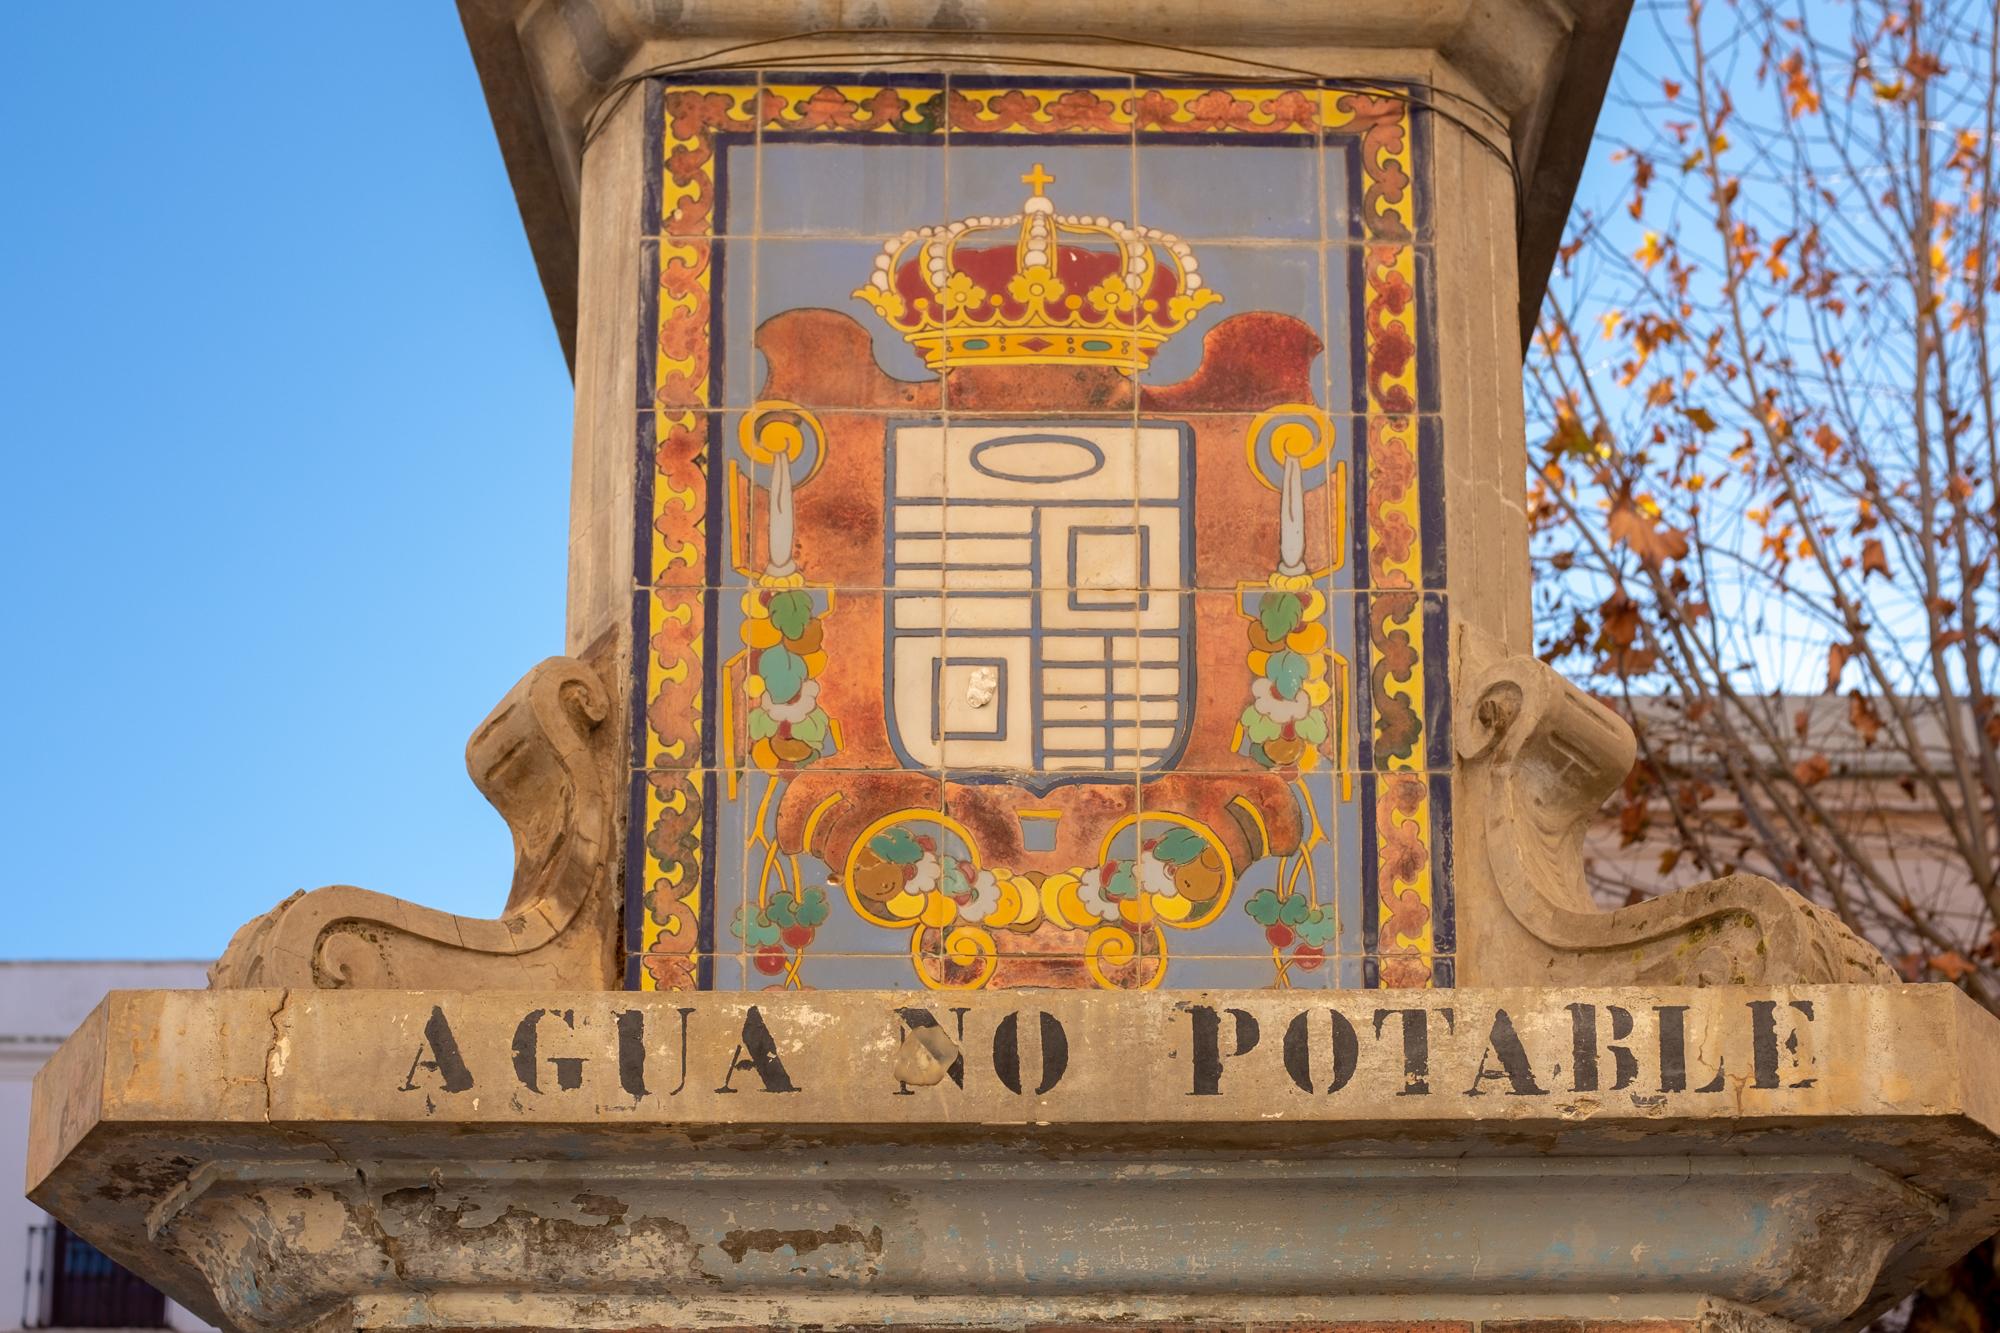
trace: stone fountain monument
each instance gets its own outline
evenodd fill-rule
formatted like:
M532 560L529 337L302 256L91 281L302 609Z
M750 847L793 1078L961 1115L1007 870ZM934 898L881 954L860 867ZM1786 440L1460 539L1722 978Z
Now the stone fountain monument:
M112 994L39 1078L28 1187L39 1203L190 1307L234 1330L1126 1327L1753 1330L1856 1327L2000 1225L2000 1023L1948 986L1903 986L1870 947L1783 886L1742 875L1604 912L1583 885L1580 834L1634 759L1625 725L1531 656L1519 363L1625 19L1620 0L1089 3L459 0L463 21L577 387L567 643L505 698L468 743L470 774L514 830L516 879L496 920L458 918L354 886L297 893L239 931L203 991Z

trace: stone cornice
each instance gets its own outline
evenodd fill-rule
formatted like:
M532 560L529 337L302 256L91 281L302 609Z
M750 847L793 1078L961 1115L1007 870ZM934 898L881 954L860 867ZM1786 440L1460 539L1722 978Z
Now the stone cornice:
M866 66L876 51L924 52L944 66L981 55L1009 60L1060 59L1119 68L1190 69L1221 77L1255 79L1251 61L1349 77L1439 72L1497 113L1521 174L1519 254L1523 335L1532 326L1630 8L1628 0L1443 0L1414 7L1403 0L1356 0L1316 5L1257 0L1222 5L1190 0L1075 3L1071 0L876 0L860 5L789 0L459 0L460 13L565 353L574 361L580 162L586 124L627 79L676 62L809 58L822 69ZM1120 39L1158 44L1154 48L1114 45Z
M1344 1297L1478 1300L1524 1292L1564 1300L1710 1298L1813 1327L1856 1327L2000 1223L2000 1023L1945 985L1212 993L421 993L366 990L114 993L39 1076L28 1164L32 1197L199 1313L243 1330L311 1327L370 1301L470 1299L496 1285L623 1313L613 1326L758 1323L762 1301L832 1324L841 1301L915 1317L1014 1292L1059 1320L1145 1290L1158 1300L1134 1317L1187 1317L1245 1300ZM1078 1267L1074 1247L1113 1231L1121 1240Z

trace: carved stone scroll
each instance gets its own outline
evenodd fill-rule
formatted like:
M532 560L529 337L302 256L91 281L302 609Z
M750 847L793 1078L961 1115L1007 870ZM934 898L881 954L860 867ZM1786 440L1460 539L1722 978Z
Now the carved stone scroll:
M1829 912L1763 877L1737 873L1609 912L1595 905L1583 876L1582 839L1604 801L1631 769L1636 740L1624 721L1535 658L1507 655L1467 635L1460 661L1468 712L1457 721L1456 744L1464 769L1462 844L1472 847L1472 875L1492 880L1491 895L1464 894L1461 955L1468 984L1784 984L1846 982L1892 983L1898 979L1881 956Z
M544 987L599 989L617 986L619 748L611 696L594 669L572 658L554 657L532 669L478 727L466 746L469 775L513 831L516 860L514 882L502 915L495 921L455 916L361 888L341 884L298 893L241 928L209 975L213 988L263 987L513 989Z

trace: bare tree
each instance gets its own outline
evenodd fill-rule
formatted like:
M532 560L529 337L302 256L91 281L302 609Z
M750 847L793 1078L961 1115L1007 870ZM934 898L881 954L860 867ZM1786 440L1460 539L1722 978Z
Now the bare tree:
M1547 441L1531 484L1544 656L1583 671L1640 732L1641 760L1625 789L1620 826L1627 845L1659 852L1640 875L1600 863L1601 888L1623 894L1749 869L1824 901L1914 977L1945 978L2000 1008L1994 924L2000 904L2000 713L1996 713L1996 470L2000 470L1994 363L1996 26L1993 0L1696 0L1641 12L1632 38L1659 66L1630 76L1615 117L1642 127L1616 150L1625 197L1577 219L1526 370L1530 413Z
M1914 979L1948 979L2000 1011L2000 712L1996 712L2000 440L1995 381L1995 139L2000 130L2000 28L1993 0L1666 0L1635 15L1628 68L1607 123L1637 126L1614 150L1622 197L1575 219L1525 372L1530 416L1545 444L1530 480L1542 653L1582 673L1639 731L1640 756L1617 811L1621 852L1593 863L1600 893L1622 898L1745 869L1765 874L1828 905ZM1983 1328L1974 1282L1994 1295L1992 1246L1920 1302L1911 1327Z

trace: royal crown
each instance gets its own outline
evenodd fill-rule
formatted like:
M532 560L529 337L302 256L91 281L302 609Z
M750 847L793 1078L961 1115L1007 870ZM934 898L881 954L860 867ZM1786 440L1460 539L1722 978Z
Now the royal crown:
M941 226L912 229L886 243L867 285L855 290L935 368L987 364L1103 364L1133 372L1145 366L1156 348L1220 295L1203 285L1190 247L1174 235L1102 217L1058 214L1044 188L1054 180L1039 163L1021 180L1033 190L1018 215L973 217Z

